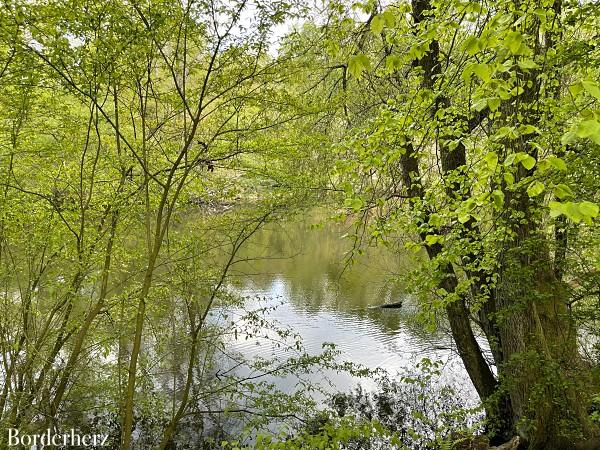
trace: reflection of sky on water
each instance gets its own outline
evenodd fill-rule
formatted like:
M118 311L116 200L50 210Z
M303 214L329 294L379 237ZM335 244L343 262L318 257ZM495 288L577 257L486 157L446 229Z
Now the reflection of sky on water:
M456 355L451 351L448 337L442 333L430 334L414 319L414 303L394 276L406 270L412 264L408 256L379 249L369 249L356 266L344 269L344 256L349 248L349 240L341 238L343 230L333 224L320 229L310 229L310 218L260 231L246 249L248 261L237 266L237 280L234 289L248 299L243 308L231 313L242 317L244 311L278 305L276 309L269 311L265 317L300 335L306 352L314 355L320 353L324 342L334 343L339 353L338 362L347 361L373 369L383 369L393 376L407 369L411 371L422 358L439 359L446 363L442 372L442 381L472 390L469 380ZM268 339L257 337L246 339L239 337L230 341L228 347L248 357L286 357L286 351L274 347ZM355 378L348 373L323 370L309 376L310 381L324 385L326 377L331 384L330 390L347 391L358 383L367 388L374 388L374 380ZM290 393L297 389L298 378L292 376L281 379L270 379L282 390ZM379 309L372 306L401 300L405 303L402 309ZM274 330L264 330L268 336L274 335Z
M302 303L289 298L294 291L289 285L295 281L279 274L259 288L252 279L243 283L240 293L247 298L244 310L268 306L278 306L268 314L268 319L285 328L289 328L300 335L305 349L309 354L316 355L321 351L323 342L333 342L339 352L338 361L349 361L371 369L381 369L392 375L413 369L423 357L445 361L441 381L461 387L470 384L461 364L449 349L449 342L444 335L436 335L433 342L426 333L414 334L414 327L404 327L402 323L410 320L402 310L368 310L353 308L343 311L327 308L315 309L308 304L302 309ZM329 390L347 391L358 384L368 389L376 388L373 379L357 378L348 373L325 369L308 375L309 380ZM230 348L248 357L256 356L269 358L275 355L285 359L285 350L275 348L268 339L256 336L246 340L240 337L229 342ZM282 378L268 378L281 390L290 393L298 389L298 378L293 376ZM382 324L386 318L394 317L398 325L394 330ZM336 287L329 294L334 297L344 294ZM274 331L266 329L260 335L274 337ZM321 396L317 394L315 399L320 400Z
M306 389L306 382L317 385L326 392L347 392L359 384L368 391L377 388L375 379L354 377L348 372L316 367L306 373L279 377L262 375L274 366L253 368L243 362L254 359L270 360L276 356L281 362L300 355L293 347L293 337L288 341L293 348L275 345L280 341L277 329L288 329L302 337L303 348L308 354L317 355L323 351L323 343L334 343L339 354L335 361L348 361L372 370L380 369L389 373L391 379L399 379L398 374L414 376L417 371L416 365L424 358L444 361L440 383L449 384L459 391L456 395L470 405L474 399L473 388L458 358L452 350L449 336L443 332L429 333L415 318L416 300L410 296L398 276L415 266L414 255L378 248L369 248L354 266L345 267L345 257L352 243L341 237L349 231L344 226L331 224L319 229L310 229L314 218L308 217L268 227L257 232L238 255L229 279L228 291L245 299L240 306L216 305L209 314L210 323L221 323L228 334L220 334L214 361L208 373L218 378L233 374L252 383L265 382L274 384L278 391L266 386L266 392L279 396L279 390L288 394L303 393L309 395L318 403L325 401L323 392ZM264 309L265 324L250 323L251 337L244 333L244 319L249 312ZM246 389L233 401L242 407L251 405L257 390ZM402 300L404 305L399 309L382 309L375 306ZM227 429L242 429L244 425L233 418ZM267 427L274 432L281 431L275 418ZM215 409L230 405L225 398Z

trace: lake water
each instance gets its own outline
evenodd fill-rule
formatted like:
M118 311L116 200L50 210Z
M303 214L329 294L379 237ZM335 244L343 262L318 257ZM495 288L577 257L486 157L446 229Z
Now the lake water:
M423 357L444 361L444 367L441 381L451 384L463 391L473 391L472 385L451 345L451 341L445 332L428 333L415 317L415 300L410 297L398 277L413 265L417 256L398 251L393 252L383 248L371 248L351 267L346 264L352 241L344 236L350 231L347 226L328 222L320 226L322 215L311 214L282 224L270 225L256 234L247 245L241 257L251 259L235 265L235 289L246 298L244 307L229 312L226 319L218 311L212 320L236 320L240 321L247 310L264 307L270 308L264 317L282 327L291 329L301 337L305 349L312 354L320 353L324 342L334 343L339 352L338 361L349 361L371 369L385 370L393 376L406 369L412 370ZM275 345L276 336L271 326L266 326L251 338L240 336L230 339L229 347L247 357L270 357L274 355L285 358L286 350ZM357 378L345 372L326 370L308 374L308 381L323 386L329 391L347 391L359 383L368 390L376 386L371 378ZM273 378L276 386L288 393L301 388L296 377ZM380 309L375 306L403 300L401 309Z

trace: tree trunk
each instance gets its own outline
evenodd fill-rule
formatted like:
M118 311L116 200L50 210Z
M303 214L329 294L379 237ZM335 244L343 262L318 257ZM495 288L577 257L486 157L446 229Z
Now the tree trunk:
M462 295L460 299L446 305L446 313L451 329L452 335L462 361L479 396L485 406L490 428L498 441L504 442L512 437L514 427L509 398L497 389L498 384L476 340L471 324L470 313L465 299ZM495 301L489 299L479 311L480 323L489 343L496 362L502 353L501 338L495 315L496 311ZM423 71L422 83L425 88L434 90L436 80L441 74L439 43L434 39L421 59L413 61L413 65L420 67ZM442 177L446 177L466 164L466 149L462 141L453 149L446 145L445 136L437 136L436 142L440 155ZM415 189L412 175L419 173L417 157L411 145L401 160L403 167L403 181L408 190L410 196L423 199L423 192L420 186ZM449 293L455 293L458 286L458 279L451 264L446 263L441 269L445 277L439 285ZM427 15L432 9L429 0L414 0L412 4L413 10L413 19L416 25L427 20ZM446 182L446 193L451 198L465 201L471 194L456 182ZM432 117L435 121L439 110L448 110L451 104L450 99L443 95L436 95L432 109ZM472 279L471 292L474 298L480 291L486 277L484 272L466 273ZM460 231L465 240L471 240L473 234L478 234L474 220L470 219ZM434 259L443 249L438 243L432 246L426 245L428 256ZM469 133L486 115L481 113L477 118L465 122ZM446 117L447 122L453 121L457 118ZM420 237L425 243L425 235Z
M475 388L486 409L487 416L493 420L496 434L501 441L512 434L512 423L505 418L511 417L508 400L503 395L492 401L492 397L497 393L497 381L485 359L472 329L469 312L464 297L447 304L445 309L455 344L460 357ZM420 180L418 161L413 146L409 144L400 160L403 183L410 198L422 200L424 195L422 187L416 180ZM439 268L444 276L438 285L449 293L455 292L458 286L458 279L451 265L447 264ZM441 244L427 245L425 232L420 236L430 259L436 258L442 250ZM429 222L428 214L424 213L423 222Z
M446 310L459 354L482 400L496 397L496 405L487 407L488 414L499 421L499 433L504 439L511 433L518 433L527 440L531 449L572 448L578 432L588 437L595 433L587 417L582 399L571 380L580 367L575 333L566 304L566 292L557 278L541 232L536 231L542 225L534 219L535 211L524 187L518 194L505 191L509 212L516 212L505 224L517 237L505 245L499 271L499 286L480 311L481 324L491 346L504 389L500 390L484 360L471 328L469 311L463 298L447 305ZM456 123L457 118L447 116L451 100L435 90L436 81L441 75L439 43L434 38L424 56L412 63L423 70L423 87L434 91L433 120ZM436 134L436 146L439 150L442 178L467 165L466 150L461 141L453 148L446 147L443 129ZM537 124L533 104L538 95L540 83L534 74L523 79L524 93L516 99L515 106L523 117L522 124ZM401 161L403 168L403 180L410 196L423 199L423 190L412 183L414 175L418 175L418 160L411 147ZM433 10L429 0L413 0L413 18L416 25L426 21ZM440 267L444 277L440 284L448 293L456 292L457 279L451 264ZM471 195L459 182L448 181L446 185L446 194L453 199L464 201ZM471 219L459 230L464 240L472 240L479 232ZM466 273L471 280L472 292L475 296L485 281L485 273ZM520 147L511 150L524 152L538 159L534 148L527 138L519 140ZM436 245L426 247L430 258L437 257ZM520 178L530 175L521 168ZM539 32L535 29L528 31L535 37ZM473 130L468 119L468 132ZM445 113L438 117L439 110Z
M580 392L581 386L586 384L585 372L578 353L576 332L567 304L567 291L555 274L553 264L541 231L541 225L533 219L532 203L523 191L516 200L518 211L528 218L527 223L514 226L516 237L506 245L501 262L499 282L496 292L496 301L502 314L500 325L504 359L502 363L503 373L511 375L506 377L506 385L511 399L513 422L520 423L517 431L529 444L529 449L570 449L580 437L591 438L597 433L585 411L585 398Z

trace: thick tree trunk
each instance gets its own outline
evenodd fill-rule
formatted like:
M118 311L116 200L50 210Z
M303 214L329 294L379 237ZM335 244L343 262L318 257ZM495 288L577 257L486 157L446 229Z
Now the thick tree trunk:
M503 317L499 325L502 338L504 359L502 363L503 372L508 374L506 385L511 399L513 422L520 423L518 433L527 440L530 449L570 449L582 435L584 440L594 437L597 433L585 411L585 392L581 392L581 387L586 385L585 371L579 356L575 329L567 304L567 291L557 277L542 232L537 230L542 226L533 219L532 202L523 191L516 200L518 211L528 218L527 223L514 226L516 237L506 245L501 262L499 282L496 292L496 300Z
M540 207L538 197L530 198L524 186L517 191L505 190L506 203L512 216L507 217L505 225L510 236L503 246L499 270L499 279L495 299L502 318L499 324L503 353L502 370L508 375L506 385L510 396L514 423L520 423L518 431L528 442L530 449L571 449L577 440L591 442L597 431L590 421L586 411L585 388L587 382L578 351L576 330L567 305L567 292L561 281L562 271L557 269L556 263L562 266L560 250L555 261L551 259L543 223L539 216ZM517 73L524 92L502 108L505 123L513 123L518 116L523 124L539 126L539 100L541 87L540 74L535 70L528 73ZM538 136L532 134L522 136L517 140L506 143L513 152L523 152L538 160L537 149L532 143ZM544 46L540 41L535 43L535 51L540 54L548 52L555 42L555 37L547 32ZM539 23L533 20L528 23L526 33L539 39ZM516 176L517 181L534 175L534 169L528 170L519 166ZM556 20L560 21L560 0L552 6L556 15Z
M505 419L511 417L508 399L504 396L497 396L493 403L490 400L497 392L497 380L488 364L476 339L471 324L470 316L464 297L450 303L445 307L452 334L458 353L479 396L486 406L486 413L494 424L495 433L500 441L505 440L512 435L512 423ZM405 153L400 159L403 183L410 198L415 199L424 199L424 192L419 182L420 176L417 156L412 145L408 144ZM458 286L458 279L451 265L447 264L439 269L444 273L439 285L449 293L455 292ZM422 234L421 238L430 259L436 258L442 250L441 245L437 244L430 245L426 244L426 234ZM428 214L425 212L424 222L429 221Z
M446 306L446 312L454 341L467 372L485 406L491 429L498 440L504 442L512 436L514 427L509 398L503 393L498 392L496 380L475 338L471 323L470 314L465 298L461 297L459 301L454 301ZM502 354L501 337L496 319L496 306L493 299L489 299L479 311L480 324L486 336L497 364ZM439 43L434 39L430 44L428 53L412 63L423 70L423 86L428 89L434 89L436 80L441 74ZM436 139L440 154L442 176L446 177L466 164L466 149L461 141L453 150L448 147L443 136ZM411 145L401 162L403 166L403 180L410 196L424 198L421 186L415 188L411 175L419 173L417 158ZM431 8L430 0L413 0L413 20L417 26L426 20ZM458 279L450 263L441 268L445 276L439 285L449 293L457 292ZM446 185L446 192L450 198L466 200L470 194L464 187L449 181ZM481 292L481 288L486 279L485 272L473 272L466 274L472 279L471 292L474 298ZM450 100L442 95L437 95L432 110L432 115L435 121L439 110L449 110ZM469 220L461 231L465 240L472 240L471 234L478 234L474 220ZM426 246L429 258L435 258L443 249L437 244L432 246ZM482 114L473 120L467 120L465 125L470 132L486 116ZM446 121L455 120L447 116ZM424 242L426 236L420 236Z
M577 432L589 437L594 433L571 379L580 367L575 333L566 306L565 292L556 276L553 265L533 218L534 214L527 194L524 189L516 195L510 192L505 192L509 209L519 216L508 220L507 226L518 237L505 245L504 257L500 264L500 282L495 294L489 298L479 312L481 326L489 341L505 388L500 392L475 340L471 328L469 311L463 298L450 304L446 308L454 339L466 369L482 400L496 397L497 402L494 408L488 406L487 410L499 423L499 434L504 437L511 433L518 433L526 439L531 449L572 448ZM466 165L466 150L461 142L452 149L446 146L443 131L435 135L441 162L441 171L444 178ZM427 53L413 64L423 70L423 87L435 90L436 81L441 75L439 42L432 40ZM411 182L418 171L418 159L410 147L402 160L404 183L410 196L423 199L423 189ZM531 79L523 79L525 91L516 102L522 116L532 115L533 107L527 104L535 102L540 82L532 75ZM418 27L433 9L429 0L413 0L413 18ZM438 116L438 111L448 112L451 103L448 98L434 92L435 103L432 110L435 120L456 121L445 114ZM464 201L471 194L457 182L448 181L446 185L446 194L451 198ZM448 292L455 292L457 285L453 268L448 265L440 268L445 276L440 284ZM477 295L485 282L485 273L467 272L467 276L471 279L472 294ZM460 231L465 240L476 239L477 231L475 223L469 220ZM525 152L537 158L534 148L528 145L528 138L518 141L522 148L512 150ZM427 246L428 255L433 259L439 252L435 246ZM529 117L523 123L536 124L536 117ZM466 120L468 133L472 130L470 120ZM532 174L522 172L521 177Z

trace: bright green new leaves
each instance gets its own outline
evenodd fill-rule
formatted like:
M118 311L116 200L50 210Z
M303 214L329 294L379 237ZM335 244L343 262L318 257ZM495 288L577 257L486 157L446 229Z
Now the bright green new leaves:
M583 80L581 83L584 89L591 95L597 99L600 100L600 87L598 83L594 81L590 80Z
M374 16L370 24L371 31L375 34L379 34L383 31L385 24L385 20L382 15L377 14L379 15Z
M505 46L510 50L512 54L517 54L521 46L523 40L522 33L515 31L509 33L506 37L504 41Z
M441 243L444 241L444 237L440 235L427 235L425 239L426 244L429 245L433 245L437 243Z
M496 167L498 163L498 154L494 152L490 152L485 155L484 160L489 169L490 169L494 170Z
M496 209L501 209L504 204L505 194L500 190L497 189L493 191L492 190L491 197L494 205Z
M462 211L460 212L459 212L457 217L459 222L463 224L469 221L471 217L471 214L467 212Z
M517 62L519 68L520 68L526 71L533 69L539 68L539 65L532 60L530 59L522 59Z
M389 28L393 27L396 23L396 17L393 12L389 10L384 10L381 14L377 14L373 16L370 23L371 31L375 34L381 34L384 28L388 27Z
M484 82L488 82L491 81L492 74L492 70L490 64L480 63L475 63L467 66L463 71L462 76L465 81L469 81L473 73Z
M358 212L359 211L363 208L365 204L364 200L360 197L351 197L353 198L349 198L345 199L344 206L350 209L354 212Z
M501 99L497 97L487 98L487 104L490 110L493 112L497 111L501 103Z
M362 72L370 68L370 60L365 54L362 53L351 56L348 63L348 70L352 76L358 79L361 77Z
M576 123L572 129L563 135L561 141L564 146L572 143L577 139L575 138L589 139L600 145L600 122L594 118L589 118Z
M532 170L536 163L535 159L531 156L530 155L526 155L521 161L522 165L528 170Z
M396 22L395 15L391 11L387 10L382 13L375 15L372 19L370 24L370 28L373 33L377 35L381 33L385 27L393 27Z
M600 145L600 121L593 119L587 119L589 120L584 120L577 124L575 128L575 135L580 138L588 138Z
M509 50L512 55L527 55L531 53L531 51L524 42L523 36L520 32L516 31L512 31L506 35L503 43L505 47Z
M567 166L564 160L554 155L551 155L546 158L539 161L538 164L538 169L540 172L544 172L551 168L557 169L559 171L567 171Z
M560 183L556 186L554 190L554 194L560 199L573 198L574 196L573 192L570 187L565 184Z
M587 79L578 82L570 86L569 89L572 95L576 97L583 91L585 91L596 99L600 100L600 86L598 82L591 80Z
M544 184L539 181L534 181L528 186L527 190L527 194L531 197L535 197L541 194L545 189L545 188Z
M382 13L386 26L390 27L394 27L396 24L396 18L394 14L391 10L387 10Z
M584 216L593 218L597 217L599 212L599 208L597 204L588 201L584 201L578 204L579 211L584 215Z
M464 47L467 53L472 56L486 48L485 42L481 39L474 36L470 36L465 40Z
M519 153L514 153L507 156L504 163L505 166L521 163L527 170L531 170L535 166L536 162L535 158L528 154L524 152L517 152Z
M600 145L600 132L599 111L584 110L581 114L581 120L573 125L570 131L564 134L562 138L563 145L572 144L577 138L588 139ZM584 79L570 86L569 89L573 97L577 98L581 94L585 92L595 99L600 101L600 86L598 82L590 79Z
M489 65L487 64L475 64L473 68L473 71L481 80L485 82L489 82L491 80L491 76L492 72Z
M599 208L597 204L588 201L578 202L560 202L552 201L549 203L550 213L551 217L557 217L563 215L569 219L576 223L584 222L591 225L593 220L597 217L599 212Z
M399 70L403 67L403 62L402 58L397 55L390 55L385 58L386 64L386 70L390 73L394 71Z

